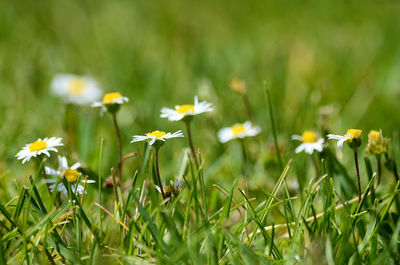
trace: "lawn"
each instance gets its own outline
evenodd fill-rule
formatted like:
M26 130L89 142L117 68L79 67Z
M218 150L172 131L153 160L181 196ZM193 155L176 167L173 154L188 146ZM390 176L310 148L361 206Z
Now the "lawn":
M0 264L329 264L400 264L400 206L398 174L400 159L400 26L400 3L393 1L304 1L210 1L45 0L41 1L0 1Z

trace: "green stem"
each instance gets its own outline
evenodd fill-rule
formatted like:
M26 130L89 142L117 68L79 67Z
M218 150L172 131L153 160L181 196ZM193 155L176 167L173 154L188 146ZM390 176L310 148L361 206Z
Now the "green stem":
M240 145L241 145L242 157L242 172L245 177L247 177L247 169L248 159L244 143L244 141L243 139L239 139Z
M196 166L197 169L199 169L199 165L196 154L193 143L191 131L190 125L190 121L186 121L185 123L186 125L188 137L188 140L192 155L194 159Z
M354 149L354 157L356 170L357 176L358 192L359 203L360 201L361 203L361 184L359 170L358 157L358 153L357 149Z
M115 127L116 135L118 143L119 159L117 169L117 175L119 179L119 183L121 183L122 169L122 144L119 127L117 122L116 113L114 113L112 114L114 126Z
M274 143L275 148L278 161L281 171L284 169L282 160L278 144L276 131L274 119L272 108L272 105L269 92L267 88L266 90L266 84L264 84L264 91L266 100L268 105L271 127L273 135Z
M165 199L165 195L162 182L161 183L161 179L159 169L159 148L161 147L157 146L159 147L155 147L155 158L156 174L157 178L159 187L160 187L161 195L162 193L162 198Z
M312 155L312 162L314 167L316 179L317 178L318 180L319 176L318 164L317 161L316 154L312 154L311 157Z
M381 165L381 157L380 155L376 155L377 163L378 178L377 181L375 188L376 189L379 185L381 181L382 168Z
M244 102L248 117L250 121L254 124L254 116L253 118L251 107L247 94L244 94L242 97Z

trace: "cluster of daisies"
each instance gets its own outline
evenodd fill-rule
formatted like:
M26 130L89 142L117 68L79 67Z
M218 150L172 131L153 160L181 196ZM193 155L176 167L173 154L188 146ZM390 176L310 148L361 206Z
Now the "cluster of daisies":
M91 104L92 107L97 107L101 109L101 114L108 112L115 116L122 104L129 102L129 98L122 96L120 92L105 93L101 101L102 90L95 80L87 76L79 76L71 74L57 74L50 85L53 93L61 97L67 104L84 105ZM94 183L94 180L83 179L80 169L81 163L76 163L69 167L66 157L58 156L59 165L57 169L46 167L44 168L45 181L49 186L50 192L59 191L67 194L69 189L63 183L64 178L70 184L73 192L80 194L85 192L85 183ZM160 118L166 118L170 121L184 121L188 127L189 140L192 151L193 158L198 166L197 157L194 150L190 132L190 123L194 116L204 113L213 111L211 103L204 101L199 101L196 95L193 104L177 105L173 108L162 108ZM38 140L25 146L16 156L24 164L34 158L43 159L45 156L50 157L51 152L58 152L57 148L63 145L61 138L51 137ZM259 134L261 129L248 120L247 122L235 124L231 127L224 128L218 132L218 137L220 142L224 143L234 139L241 139ZM162 146L167 139L185 137L181 130L171 133L160 130L156 130L142 135L134 135L131 143L142 141L146 141L150 146L154 146L157 150ZM182 183L177 180L175 184L171 183L170 185L165 187L168 194L179 188ZM163 185L160 180L156 187L164 196ZM57 178L47 178L47 176L56 176Z
M67 74L60 74L54 77L51 87L53 92L64 99L67 104L89 105L101 108L101 113L108 112L113 115L116 129L119 136L119 131L116 119L116 115L122 104L129 102L128 98L123 96L118 92L106 93L100 102L102 92L99 85L90 77ZM79 169L82 164L76 163L69 167L66 157L58 156L59 167L55 169L45 167L44 174L58 177L54 179L45 179L51 191L60 191L67 194L68 190L64 183L64 179L71 184L71 189L75 192L81 194L85 192L85 183L94 183L94 180L83 179ZM199 164L191 136L190 125L195 115L213 111L212 104L206 101L199 101L195 95L193 104L177 105L173 108L162 108L160 118L166 118L170 121L183 121L186 126L189 145L192 152L192 158L199 169ZM63 146L61 138L51 137L38 140L25 146L16 156L23 164L35 157L41 158L45 156L50 157L50 152L58 152L57 147ZM225 143L234 139L240 139L257 135L261 132L261 128L255 125L253 121L247 121L219 130L218 137L220 142ZM145 141L155 148L157 160L159 149L167 139L185 137L181 130L171 133L160 130L156 130L142 135L134 135L131 143ZM303 151L311 155L316 151L322 152L325 140L312 131L307 130L301 135L293 135L291 139L303 142L295 149L296 154ZM326 138L337 140L337 146L342 147L345 141L355 151L361 144L361 130L355 129L350 129L343 135L328 134ZM369 144L366 150L367 154L374 154L387 152L387 140L383 137L381 132L371 131L369 135ZM157 188L164 197L171 193L181 185L179 181L166 186L161 181L157 162L156 160L158 184ZM234 79L231 84L232 90L243 96L246 106L248 105L246 94L247 90L244 81ZM119 143L120 158L119 165L122 164L122 144ZM250 108L248 110L250 119L252 120Z

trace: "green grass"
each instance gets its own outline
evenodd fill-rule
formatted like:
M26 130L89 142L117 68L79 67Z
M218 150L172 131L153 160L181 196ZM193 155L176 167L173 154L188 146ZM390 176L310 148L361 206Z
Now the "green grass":
M375 191L377 160L364 154L368 131L382 129L384 136L391 138L389 153L396 163L400 163L399 113L400 55L399 4L395 2L351 1L200 1L34 1L0 1L0 264L305 264L400 264L400 207L397 184L390 170L383 165L382 183ZM117 113L125 155L132 155L124 161L122 185L115 189L103 189L102 184L111 174L111 168L117 168L118 150L111 115L100 116L98 109L66 105L49 91L51 79L60 72L92 75L106 92L119 91L131 100ZM180 193L165 205L154 187L157 182L154 160L154 150L141 143L130 144L131 137L158 129L168 131L185 130L184 123L168 121L159 117L161 108L192 102L194 95L213 104L214 111L196 116L192 123L194 146L200 150L201 168L197 170L188 147L187 138L170 140L160 149L160 170L162 181L182 179L184 184ZM14 156L26 144L46 136L62 137L65 146L60 148L60 154L68 157L69 163L80 162L84 165L81 170L97 183L88 185L82 205L80 196L49 194L40 169L43 165L34 160L22 165ZM349 128L363 129L359 158L362 189L365 196L360 204L356 201L357 185L352 150L345 145L341 151L329 140L324 151L316 156L319 178L313 178L315 171L310 156L293 152L298 143L289 138L310 128L324 136L329 133L342 134ZM240 96L230 90L229 83L234 76L245 80L248 86L248 97L256 123L262 127L262 134L243 141L248 163L242 168L242 144L235 140L221 145L216 137L219 129L248 119L246 109ZM58 158L53 154L44 165L56 168Z

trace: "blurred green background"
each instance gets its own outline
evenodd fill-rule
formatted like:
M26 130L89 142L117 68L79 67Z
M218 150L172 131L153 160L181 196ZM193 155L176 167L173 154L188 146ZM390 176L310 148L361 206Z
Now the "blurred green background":
M305 129L326 130L343 135L347 127L365 129L364 140L368 129L383 129L384 136L395 137L400 123L400 44L400 3L396 1L277 1L210 1L130 1L126 0L44 1L0 1L0 183L8 183L10 190L13 177L22 183L28 182L23 172L30 169L13 158L21 147L41 137L50 136L65 137L65 106L61 100L50 93L50 83L53 76L61 72L89 75L97 79L105 92L120 91L132 100L119 113L125 153L135 151L143 145L129 143L132 135L158 129L171 131L183 129L183 124L170 122L159 117L161 107L193 102L194 94L213 103L216 111L196 117L194 128L195 145L201 148L208 167L207 178L230 178L240 172L240 151L237 143L219 144L216 135L218 129L247 119L241 99L228 88L231 78L238 77L248 82L250 100L257 122L263 129L262 137L247 144L254 159L262 160L259 164L268 166L272 139L263 87L264 81L270 90L276 118L279 141L282 145L285 161L294 156L291 134L300 134ZM97 172L99 143L101 138L105 138L104 161L104 175L116 162L116 144L110 115L99 117L99 110L88 107L74 108L76 144L62 149L61 153L83 162ZM163 147L161 161L163 173L170 178L180 166L175 163L182 154L182 147L187 146L186 139L174 139ZM133 172L137 165L134 159L125 164L127 174ZM342 158L350 164L353 158L349 155Z

